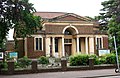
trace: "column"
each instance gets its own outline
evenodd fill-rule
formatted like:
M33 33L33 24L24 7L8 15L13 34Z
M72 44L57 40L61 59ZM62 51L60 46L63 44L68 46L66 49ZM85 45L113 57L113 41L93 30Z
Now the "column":
M64 38L62 36L62 56L65 56L64 45Z
M90 46L89 45L90 55L94 54L94 37L90 37L89 40L89 44Z
M55 56L55 39L56 38L52 37L52 55Z
M86 50L86 54L88 54L88 37L86 37L85 40L85 44Z
M79 37L77 37L77 53L79 53Z
M59 42L58 45L58 47L59 57L62 57L62 38L60 38L58 42Z
M73 38L72 41L72 53L70 54L75 55L77 52L77 44L76 40L78 39Z
M46 47L46 56L48 56L49 58L50 54L50 37L45 38L46 40L46 45L45 43Z
M25 54L25 56L27 56L27 38L23 39L25 40L24 46L25 44L24 48L25 52L24 50Z

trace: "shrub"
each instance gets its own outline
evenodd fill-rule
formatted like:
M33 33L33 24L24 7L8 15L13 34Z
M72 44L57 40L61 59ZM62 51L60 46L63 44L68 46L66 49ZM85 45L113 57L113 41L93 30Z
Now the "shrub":
M107 54L106 57L106 64L115 64L116 62L116 58L115 54L111 53L112 54Z
M70 65L73 66L85 65L89 64L88 63L89 56L87 55L77 55L75 56L71 56L69 60L70 60Z
M29 64L30 66L32 61L28 58L25 56L22 58L18 59L17 63L14 64L17 65L19 67L25 68L29 66Z
M89 58L93 58L94 60L94 64L96 65L100 64L100 63L99 59L97 55L90 55Z
M49 63L49 59L47 57L43 56L42 56L38 58L38 63L41 64L48 64Z
M86 55L81 55L71 56L69 60L70 62L70 66L75 66L84 65L88 65L89 58L93 58L94 59L94 63L95 65L102 64L115 64L116 62L116 58L115 54L111 53L112 54L108 54L104 56L99 57L96 55L88 55L90 56ZM120 58L119 57L119 59L120 59Z
M5 68L6 69L8 67L7 62L0 62L0 64L1 68Z
M100 65L101 64L105 64L106 63L106 59L105 56L103 56L99 58Z

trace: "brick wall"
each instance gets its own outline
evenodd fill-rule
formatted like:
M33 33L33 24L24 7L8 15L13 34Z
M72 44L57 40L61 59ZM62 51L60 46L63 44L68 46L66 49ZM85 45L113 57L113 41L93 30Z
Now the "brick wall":
M47 25L45 27L46 28L46 33L62 34L64 28L66 27L67 25ZM93 26L80 26L80 25L75 26L78 29L79 34L93 34ZM74 26L74 25L73 25ZM59 29L59 30L58 30Z
M104 49L108 49L108 37L103 37L103 47Z
M23 48L24 50L23 40L18 40L17 46L18 56L20 58L24 56L25 54Z
M34 37L30 37L28 38L27 39L27 54L29 58L37 58L41 56L45 55L45 51L44 50L42 51L35 51L34 48ZM45 42L45 40L43 38L43 45ZM44 47L44 45L42 46Z
M14 40L8 40L6 43L6 50L9 51L14 51L15 45L15 44Z

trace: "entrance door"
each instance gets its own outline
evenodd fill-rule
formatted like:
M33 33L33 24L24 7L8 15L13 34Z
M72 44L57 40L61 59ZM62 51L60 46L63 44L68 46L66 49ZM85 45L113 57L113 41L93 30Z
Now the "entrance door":
M65 56L70 56L71 54L71 44L65 44Z

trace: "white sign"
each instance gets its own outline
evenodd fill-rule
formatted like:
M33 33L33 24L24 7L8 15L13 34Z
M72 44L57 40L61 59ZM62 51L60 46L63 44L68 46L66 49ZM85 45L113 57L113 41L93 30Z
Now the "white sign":
M99 56L101 56L106 54L110 54L110 50L99 50Z
M3 59L4 57L3 52L0 52L0 59Z

